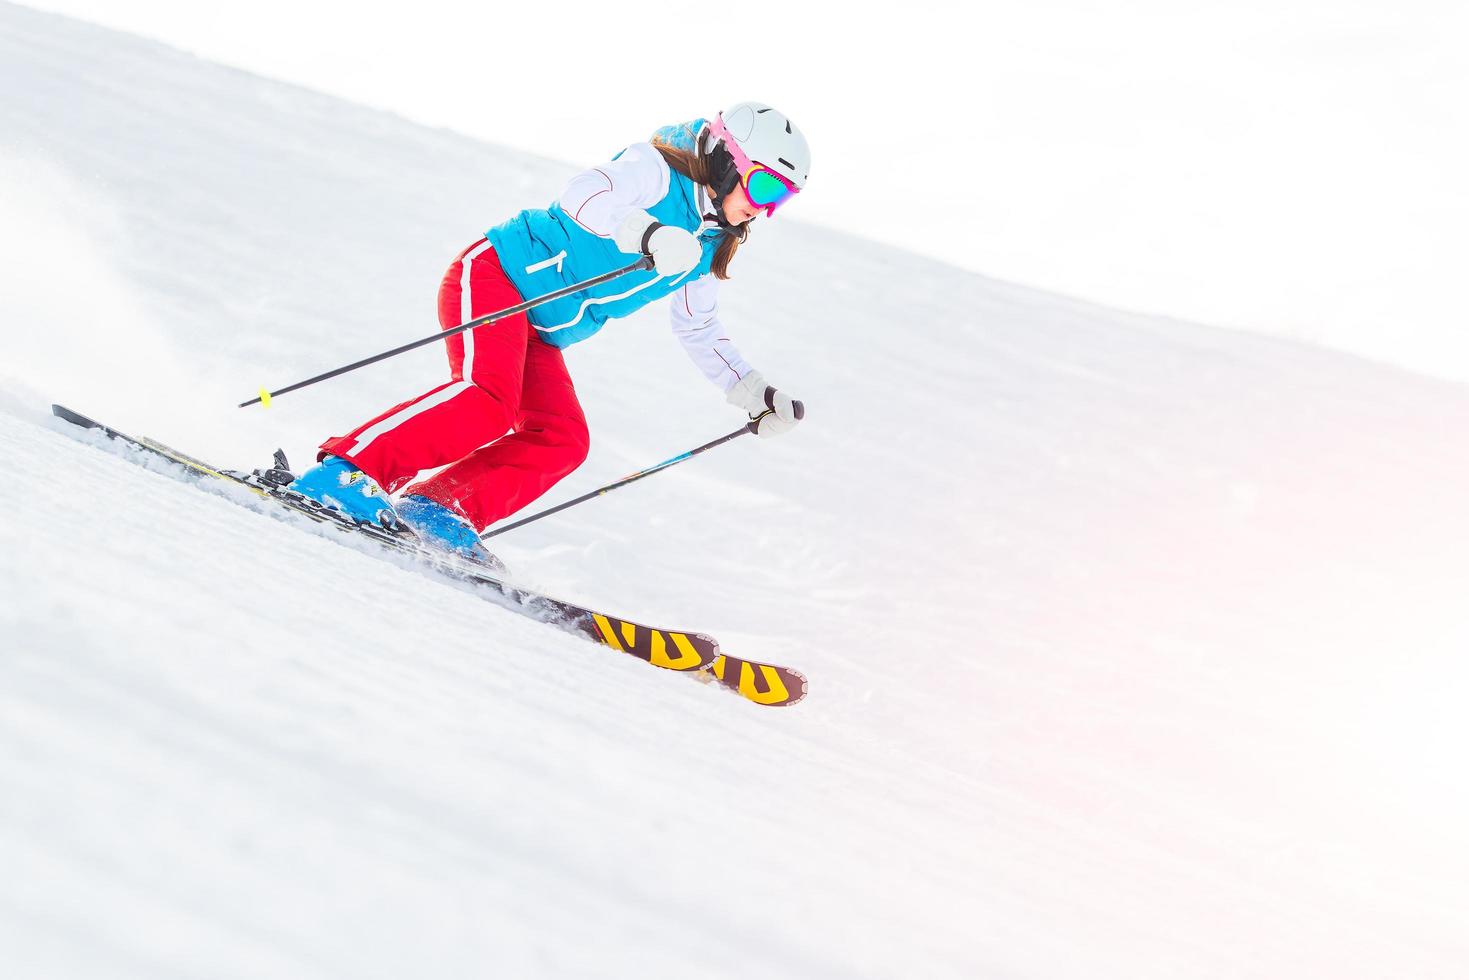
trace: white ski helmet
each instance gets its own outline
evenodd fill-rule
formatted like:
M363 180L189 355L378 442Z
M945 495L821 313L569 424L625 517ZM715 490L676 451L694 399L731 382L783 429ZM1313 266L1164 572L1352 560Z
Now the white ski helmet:
M742 156L752 162L762 164L786 178L797 191L804 188L810 167L810 150L804 135L783 113L763 103L746 101L737 103L720 113L712 123L707 145L711 149L717 143L724 143L738 162Z

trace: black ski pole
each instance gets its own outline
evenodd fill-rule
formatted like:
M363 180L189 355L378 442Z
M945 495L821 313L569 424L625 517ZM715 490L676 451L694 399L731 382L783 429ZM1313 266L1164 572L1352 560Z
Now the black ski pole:
M445 338L525 311L555 299L605 283L631 272L652 268L653 260L646 256L633 263L593 278L582 281L511 307L476 318L460 325L396 348L358 361L274 391L261 390L259 395L238 405L242 408L258 403L268 407L272 398L300 389Z
M773 413L767 410L741 428L692 450L680 454L586 494L531 516L504 526L480 534L482 541L562 511L658 472L745 435L757 432L759 421ZM804 410L801 402L795 402L797 418L803 417Z

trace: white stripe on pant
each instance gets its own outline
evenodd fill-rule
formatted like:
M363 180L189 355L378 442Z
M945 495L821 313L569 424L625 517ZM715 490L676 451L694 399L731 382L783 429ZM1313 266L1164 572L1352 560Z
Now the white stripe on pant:
M351 450L354 454L364 451L377 438L423 412L441 405L472 386L473 346L473 331L464 331L460 335L464 343L464 358L461 376L464 380L456 382L385 418L358 435ZM487 240L468 250L462 259L461 290L461 324L474 318L471 291L471 268L473 259L490 248L492 244Z
M469 321L474 318L471 290L471 269L473 259L491 247L491 243L487 239L468 251L462 260L461 289L461 324ZM467 380L473 380L473 366L474 346L473 331L463 331L459 336L463 338L464 348L464 357L461 377Z
M365 451L373 441L423 412L436 407L475 386L467 382L451 382L444 388L426 396L400 411L386 417L358 435L351 449L353 455Z

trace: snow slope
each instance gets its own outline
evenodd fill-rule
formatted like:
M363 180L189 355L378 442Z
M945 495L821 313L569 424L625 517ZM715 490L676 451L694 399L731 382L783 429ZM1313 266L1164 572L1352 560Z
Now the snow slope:
M277 445L302 462L318 440L439 381L442 354L429 348L244 413L232 407L262 384L279 385L433 331L435 285L453 254L512 209L548 201L575 166L533 158L213 65L116 33L0 3L0 320L0 453L13 475L0 523L0 950L13 976L1127 977L1458 977L1466 960L1466 697L1469 390L1330 352L1195 325L1130 316L996 282L786 219L759 228L724 292L728 323L751 361L809 403L808 423L781 441L746 440L499 541L526 581L636 617L715 633L732 653L796 664L812 677L811 698L791 710L766 710L507 613L454 585L130 463L49 419L52 400L228 465L259 465ZM592 458L545 501L561 500L730 430L739 420L684 359L659 308L618 324L568 355L594 432Z

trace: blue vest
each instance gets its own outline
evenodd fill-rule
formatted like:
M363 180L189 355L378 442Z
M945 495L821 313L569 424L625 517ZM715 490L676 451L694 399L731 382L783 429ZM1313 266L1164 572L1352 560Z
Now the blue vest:
M526 210L486 232L505 272L522 297L530 299L629 265L638 256L620 251L611 239L600 237L577 224L557 202L544 209ZM605 283L538 306L526 314L542 339L561 349L595 334L608 319L625 316L707 274L723 232L715 227L700 234L703 253L700 263L690 272L676 277L662 277L652 270L631 272ZM659 222L698 234L703 220L698 208L698 191L691 179L671 170L669 191L648 212ZM701 119L682 125L662 127L653 138L683 149L694 150L694 135L706 122Z

